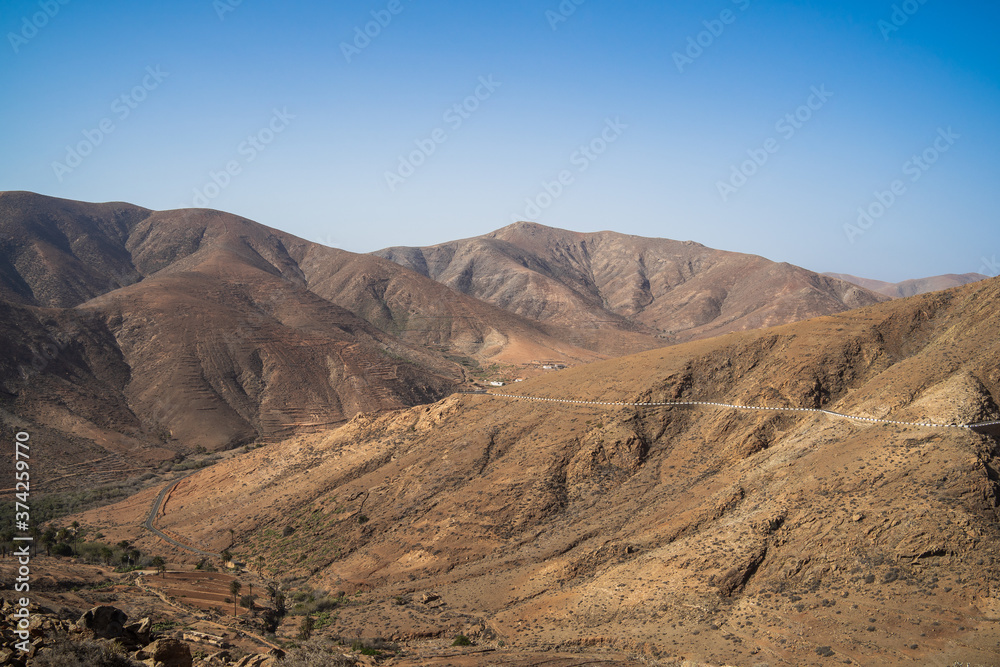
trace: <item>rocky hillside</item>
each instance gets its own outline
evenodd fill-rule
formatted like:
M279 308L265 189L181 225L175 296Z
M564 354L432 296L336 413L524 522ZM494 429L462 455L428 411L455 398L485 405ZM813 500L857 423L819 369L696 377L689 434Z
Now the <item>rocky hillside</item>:
M477 639L523 649L611 646L664 665L683 658L697 663L795 665L994 664L1000 644L1000 455L995 432L945 426L999 418L1000 280L993 280L785 326L685 344L554 373L519 384L514 392L539 398L637 402L687 399L784 408L818 407L859 416L938 424L942 427L869 424L814 413L741 411L709 407L653 408L555 403L459 394L433 405L356 418L330 433L294 438L194 474L175 487L157 524L197 548L220 550L235 530L235 551L266 561L265 572L295 586L309 585L356 594L357 605L341 610L328 632L360 628L366 633L411 641L474 627ZM113 538L150 538L138 528L154 492L112 510L78 517Z
M588 361L602 356L560 340L536 324L452 290L385 260L323 248L234 215L202 210L156 212L123 203L87 204L19 192L0 193L0 330L5 343L0 352L0 411L6 436L23 429L51 445L41 450L36 483L43 490L105 483L140 474L174 457L324 429L360 413L436 401L464 381L467 366L507 356Z
M592 328L642 332L669 343L787 323L875 303L885 299L865 289L788 264L772 262L761 257L711 249L697 243L638 237L613 232L577 233L521 221L484 236L422 248L396 247L375 253L463 292L525 317L548 323Z

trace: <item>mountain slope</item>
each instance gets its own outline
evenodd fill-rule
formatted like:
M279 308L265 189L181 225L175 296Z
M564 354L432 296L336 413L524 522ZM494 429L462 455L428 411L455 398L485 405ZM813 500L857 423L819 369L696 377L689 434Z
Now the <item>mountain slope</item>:
M0 302L10 316L3 328L5 345L0 352L0 407L12 425L47 435L57 445L45 450L36 485L113 481L198 449L215 450L325 428L361 412L390 409L439 399L464 380L463 356L491 359L549 357L588 361L601 356L562 341L533 323L449 289L383 259L326 249L239 217L215 211L193 210L155 212L126 204L86 204L20 192L4 192L0 198Z
M903 298L934 291L938 291L971 283L986 279L988 276L976 273L958 274L948 274L919 279L911 279L899 283L895 283L863 278L847 274L833 273L824 273L823 275L848 282L892 298Z
M17 304L56 307L72 307L88 299L138 279L126 244L135 227L152 213L148 209L122 203L93 204L45 197L25 192L0 192L0 299Z
M425 248L388 248L375 253L466 293L510 311L545 323L638 331L673 342L780 324L879 302L884 299L867 290L790 265L775 263L760 257L710 249L696 243L644 238L611 232L577 233L521 222L486 235Z
M356 603L340 609L330 631L348 634L354 628L400 638L437 636L468 627L517 647L617 646L648 657L725 664L818 665L838 661L869 665L991 663L1000 639L1000 508L1000 452L996 436L964 429L873 425L808 413L737 411L706 407L658 408L571 405L462 394L435 404L378 416L362 415L326 434L298 437L194 474L176 487L158 524L194 546L216 550L228 546L228 528L236 530L236 551L265 558L269 573L334 590L359 591ZM999 418L1000 278L976 284L784 326L684 344L543 376L518 385L516 392L536 397L610 401L700 400L773 407L818 407L856 415L945 425ZM137 528L151 498L80 518L116 539L143 537ZM445 606L429 608L409 599L428 591L441 596Z

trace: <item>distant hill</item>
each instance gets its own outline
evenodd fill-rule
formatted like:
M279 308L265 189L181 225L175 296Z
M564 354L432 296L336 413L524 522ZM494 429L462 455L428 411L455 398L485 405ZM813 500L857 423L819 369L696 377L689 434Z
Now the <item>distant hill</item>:
M912 279L897 283L891 283L877 280L862 278L848 274L836 273L824 273L823 275L845 281L892 298L903 298L920 294L947 289L987 279L988 276L976 273L956 274L950 274L918 279Z
M536 321L580 328L615 329L641 332L671 343L786 323L876 303L885 298L863 288L785 263L777 263L758 256L715 250L697 243L639 237L612 232L578 233L521 221L483 236L426 247L392 247L374 253L472 296Z

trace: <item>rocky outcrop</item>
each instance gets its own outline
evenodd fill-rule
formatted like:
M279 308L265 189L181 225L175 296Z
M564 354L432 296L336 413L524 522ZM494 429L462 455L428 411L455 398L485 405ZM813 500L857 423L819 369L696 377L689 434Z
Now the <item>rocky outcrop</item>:
M173 638L163 638L157 640L135 653L135 659L143 662L150 667L192 667L193 661L191 652L188 645Z
M84 613L77 622L77 627L80 631L88 633L94 638L111 639L117 639L125 636L125 626L129 617L123 611L112 606L105 605L93 608Z
M23 667L30 664L34 657L48 651L61 655L89 656L118 654L123 647L130 652L132 659L152 667L193 667L192 653L187 645L173 638L154 638L151 619L144 618L135 623L129 623L127 614L116 607L108 605L97 606L82 614L76 622L61 619L52 611L36 605L29 606L30 616L28 627L28 651L22 651L24 640L14 634L18 619L14 615L15 607L4 600L2 611L5 623L0 646L0 667Z

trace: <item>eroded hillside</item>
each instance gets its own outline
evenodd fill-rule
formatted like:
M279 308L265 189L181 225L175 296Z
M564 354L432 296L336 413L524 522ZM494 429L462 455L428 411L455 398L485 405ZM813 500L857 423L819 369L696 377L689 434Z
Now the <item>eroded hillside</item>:
M452 288L533 320L555 325L641 333L670 343L783 324L884 301L884 297L852 284L758 256L716 250L697 243L635 236L613 232L579 233L521 221L483 236L423 248L397 247L374 252Z
M383 259L325 248L231 214L199 209L156 212L123 203L89 204L19 192L0 192L0 330L5 345L0 350L0 433L28 430L52 444L41 450L37 489L51 491L118 482L179 462L183 457L330 428L360 412L386 410L438 400L467 380L468 370L493 360L552 358L582 363L604 356L563 341L532 322L453 290Z
M766 413L705 407L659 408L554 404L479 395L456 395L436 404L379 415L361 415L330 433L291 439L192 475L173 489L157 525L193 546L216 551L229 546L229 529L235 530L237 552L266 558L265 572L292 587L310 585L357 594L359 603L341 610L330 630L413 639L479 627L477 638L523 648L613 645L661 661L684 657L712 664L930 664L995 663L1000 635L998 456L996 436L967 429L872 425L807 413ZM822 407L849 414L942 424L981 421L1000 417L997 328L1000 280L991 281L758 332L737 334L571 369L519 384L514 392L539 397L631 402L691 399L776 407ZM114 538L146 538L138 528L152 499L149 495L80 519ZM425 605L418 597L426 592L441 598Z

